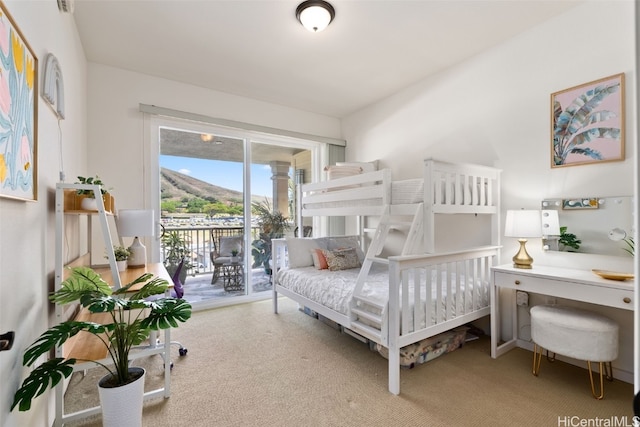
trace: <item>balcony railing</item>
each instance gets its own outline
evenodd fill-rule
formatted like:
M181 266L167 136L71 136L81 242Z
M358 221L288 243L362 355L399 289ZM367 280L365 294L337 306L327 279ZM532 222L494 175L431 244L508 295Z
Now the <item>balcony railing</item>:
M191 251L189 255L193 267L187 273L191 275L202 274L209 274L213 272L213 266L210 259L210 254L214 249L214 245L219 248L220 237L242 235L245 227L239 226L226 227L222 226L178 226L180 227L164 226L164 233L176 232L180 238L184 240ZM250 242L259 237L259 226L251 227L251 235ZM165 248L162 246L161 251L162 259L165 260Z

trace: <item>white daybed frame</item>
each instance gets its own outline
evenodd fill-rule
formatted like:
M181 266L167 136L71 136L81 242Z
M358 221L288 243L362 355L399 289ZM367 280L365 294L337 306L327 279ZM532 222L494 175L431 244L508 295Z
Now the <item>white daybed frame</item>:
M324 216L373 215L380 216L379 224L363 263L353 295L349 313L342 314L281 286L278 280L278 271L287 267L285 239L276 239L273 243L273 311L277 313L277 297L281 294L357 333L389 349L389 391L396 395L400 393L400 348L476 320L490 314L489 297L490 267L497 264L499 253L500 171L491 167L446 163L427 158L425 162L424 198L416 203L392 204L392 187L390 171L383 170L301 186L301 205L302 216L320 215ZM447 253L435 253L434 230L435 214L487 214L492 216L491 245ZM388 263L389 273L388 301L382 305L368 300L358 294L366 281L366 277L373 263ZM402 255L383 258L378 257L390 228L403 228L393 215L412 216ZM427 254L410 254L416 239L423 236ZM471 287L461 287L461 276L478 284ZM424 291L425 284L442 303L434 304L432 292ZM409 295L414 295L419 304L409 300ZM375 313L364 307L375 308Z

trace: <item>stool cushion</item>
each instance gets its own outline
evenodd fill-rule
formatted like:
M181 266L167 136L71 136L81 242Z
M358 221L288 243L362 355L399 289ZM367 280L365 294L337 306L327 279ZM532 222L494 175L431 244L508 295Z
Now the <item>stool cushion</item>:
M556 305L539 305L531 308L531 330L532 340L540 346L552 352L577 359L598 362L608 362L616 359L618 355L618 326L616 322L602 315L589 311L575 308Z

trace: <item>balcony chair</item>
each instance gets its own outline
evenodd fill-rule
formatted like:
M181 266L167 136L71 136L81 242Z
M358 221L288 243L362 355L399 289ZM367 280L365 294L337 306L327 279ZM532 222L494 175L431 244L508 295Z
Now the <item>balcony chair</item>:
M213 274L211 284L215 284L219 278L222 267L225 263L231 263L232 251L234 250L238 251L238 262L242 263L244 259L244 240L242 235L237 235L235 236L224 236L220 237L219 244L216 243L216 239L212 239L213 243L213 249L210 253L210 257L213 268Z

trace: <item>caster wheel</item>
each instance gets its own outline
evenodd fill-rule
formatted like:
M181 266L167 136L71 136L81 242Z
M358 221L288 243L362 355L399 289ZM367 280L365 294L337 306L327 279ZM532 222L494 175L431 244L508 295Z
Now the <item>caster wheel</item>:
M181 356L185 356L187 353L187 349L185 348L180 348L179 351L179 355Z
M174 366L174 364L172 361L170 364L170 370L172 370Z

